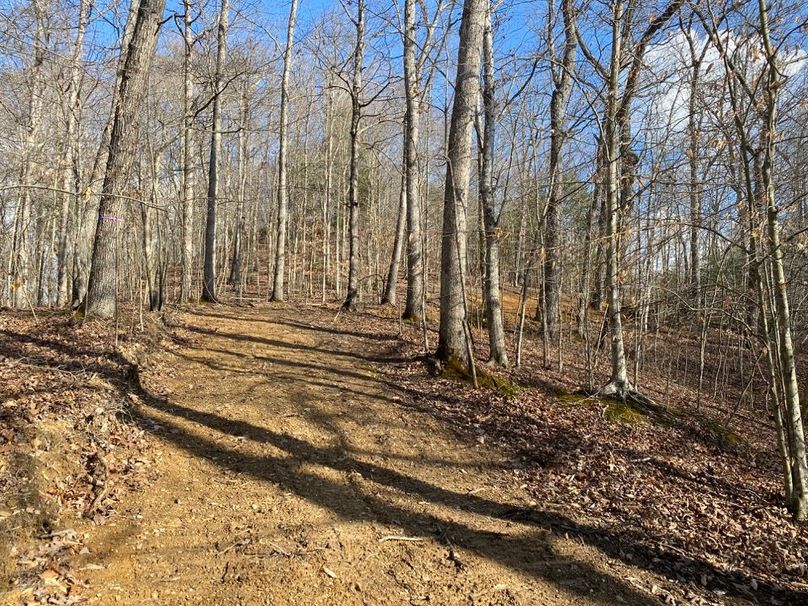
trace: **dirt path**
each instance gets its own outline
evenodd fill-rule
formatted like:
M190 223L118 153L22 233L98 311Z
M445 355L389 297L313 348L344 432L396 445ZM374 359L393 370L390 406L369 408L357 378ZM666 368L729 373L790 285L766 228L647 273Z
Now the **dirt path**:
M156 468L161 478L143 494L136 495L114 524L92 530L87 573L99 604L236 604L376 605L399 604L658 604L652 597L635 590L631 571L615 566L591 547L535 524L524 513L529 505L507 472L509 462L485 447L462 442L427 415L400 405L407 396L373 367L393 355L395 335L344 333L329 312L313 308L204 309L182 316L188 343L176 351L161 354L154 368L174 370L145 376L146 389L166 396L139 398L140 423L159 438Z

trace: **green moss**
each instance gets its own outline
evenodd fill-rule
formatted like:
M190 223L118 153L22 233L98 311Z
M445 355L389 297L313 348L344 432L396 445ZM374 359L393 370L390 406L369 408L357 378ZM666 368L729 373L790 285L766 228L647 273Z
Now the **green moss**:
M416 314L410 314L412 315L402 317L402 321L416 326L420 326L421 318Z
M559 394L555 394L560 403L570 406L585 403L592 400L586 395L574 393L561 393Z
M743 441L737 434L718 422L710 419L703 419L701 422L702 429L716 442L719 447L729 450L734 450L738 448L742 445Z
M459 358L452 356L446 363L441 376L445 378L463 381L471 381L472 378L466 366Z
M646 415L628 401L625 402L620 400L608 399L604 411L604 416L608 422L619 423L625 425L636 425L646 423L647 419Z
M478 372L478 383L481 387L485 387L494 391L500 395L509 398L515 397L519 392L519 387L507 378L484 372Z
M499 376L478 367L476 369L478 386L493 391L498 394L507 398L515 397L519 392L519 386L505 377ZM446 364L442 376L446 378L472 383L473 379L466 365L456 357L452 357Z

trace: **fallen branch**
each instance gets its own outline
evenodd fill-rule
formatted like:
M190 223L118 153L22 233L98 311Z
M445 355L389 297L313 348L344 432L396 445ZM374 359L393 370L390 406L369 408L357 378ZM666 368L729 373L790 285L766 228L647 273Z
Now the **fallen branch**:
M379 542L394 541L414 542L418 542L427 540L427 537L413 537L397 535L387 535L379 539Z

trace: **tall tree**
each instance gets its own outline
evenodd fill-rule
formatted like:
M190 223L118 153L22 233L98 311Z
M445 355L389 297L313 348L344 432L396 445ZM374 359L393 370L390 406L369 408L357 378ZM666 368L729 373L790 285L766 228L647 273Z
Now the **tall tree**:
M33 287L36 283L33 279L33 245L35 241L34 216L32 209L31 188L35 180L35 160L34 155L39 142L42 119L44 78L43 74L47 41L45 8L39 0L33 0L31 5L34 15L34 39L33 60L27 74L29 89L27 97L27 116L25 117L23 146L20 169L20 188L14 214L13 242L9 268L10 303L14 307L21 308L34 304L35 291Z
M80 0L76 35L70 60L70 78L65 110L66 118L66 127L64 152L64 165L62 181L63 196L60 230L60 238L57 263L57 306L62 306L68 302L70 275L68 261L71 228L70 221L71 213L77 226L80 209L79 200L80 177L79 162L79 140L78 133L82 58L85 34L89 23L91 4L89 0Z
M359 288L360 255L359 250L359 167L360 123L362 115L362 75L364 59L365 13L365 0L358 0L356 18L352 18L356 32L356 40L353 55L353 69L350 93L351 106L350 129L350 155L348 201L349 216L348 220L349 246L347 290L346 297L342 305L342 309L353 310L358 302Z
M619 266L621 206L621 155L625 150L623 133L630 117L631 105L636 91L645 53L650 42L680 8L684 0L672 0L660 14L653 18L634 46L626 49L631 39L633 17L636 6L633 1L613 0L611 20L611 48L609 69L604 71L607 75L605 110L601 125L603 136L606 169L605 180L605 195L607 311L611 342L611 375L609 381L600 391L605 395L616 395L624 397L634 390L628 379L621 311L621 287L619 277ZM630 57L629 68L624 77L623 73L626 57Z
M762 40L766 62L763 98L763 128L760 134L762 151L761 174L766 215L768 250L771 261L773 278L773 295L775 303L775 320L779 333L779 354L790 444L792 483L792 493L789 500L789 507L795 519L801 521L808 520L808 467L792 333L791 312L783 260L784 256L781 239L780 212L775 194L774 167L777 139L777 114L778 92L783 83L778 64L778 54L783 46L773 44L769 23L769 7L764 0L758 0L759 32Z
M560 268L559 263L560 251L558 246L560 226L559 213L563 191L560 183L563 171L563 147L567 137L566 128L566 110L574 72L577 43L576 20L574 0L560 0L564 35L564 48L560 58L555 57L553 26L554 20L553 0L548 3L548 41L553 64L551 70L553 89L550 105L550 143L547 194L548 198L545 221L546 231L545 243L546 255L544 266L544 294L543 301L548 337L555 339L558 335L560 319Z
M483 40L483 85L482 90L484 121L480 147L479 195L482 208L484 228L485 264L483 279L483 292L489 341L489 355L490 361L501 366L508 366L508 361L505 344L505 336L502 313L502 301L500 279L500 217L501 211L496 208L493 183L493 165L495 146L495 135L496 111L493 33L490 2L486 2L485 26Z
M287 149L288 113L288 95L289 77L292 61L292 52L297 9L297 0L291 0L288 24L286 45L284 51L283 68L280 89L280 110L278 164L278 213L273 286L271 298L274 301L283 301L285 297L284 292L284 280L288 215Z
M137 141L137 134L140 122L140 111L146 88L147 78L155 48L160 22L165 6L165 0L140 0L130 40L126 47L124 64L114 101L114 116L111 132L105 175L99 207L86 302L86 317L109 318L115 314L117 301L117 280L119 264L117 240L123 218L123 204L122 193L128 180Z
M194 245L195 174L193 165L194 133L194 87L192 65L194 43L192 5L191 0L183 0L184 13L183 20L183 110L180 135L181 149L182 195L182 273L180 291L180 302L187 302L191 299L192 279L194 271L193 261Z
M208 174L207 207L202 299L209 302L216 302L216 257L217 235L217 212L219 185L218 165L222 139L221 124L221 110L223 87L223 74L227 51L227 39L229 8L229 0L221 0L217 32L217 48L213 87L212 125Z
M403 41L404 47L405 112L404 119L404 174L407 238L407 287L404 317L413 320L423 318L424 278L421 224L421 202L419 194L418 153L420 110L420 72L416 58L416 49L415 0L405 0Z
M460 25L456 81L447 144L447 160L443 207L443 221L441 243L441 269L439 338L436 357L443 360L458 359L466 363L471 363L467 339L465 287L467 218L470 172L472 162L471 139L479 90L479 77L481 65L481 57L487 0L465 0Z

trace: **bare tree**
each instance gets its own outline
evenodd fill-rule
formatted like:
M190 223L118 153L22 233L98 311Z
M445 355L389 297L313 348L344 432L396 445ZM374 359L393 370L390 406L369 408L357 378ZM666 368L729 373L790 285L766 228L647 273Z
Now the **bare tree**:
M122 76L114 99L114 117L111 131L106 170L99 209L86 302L86 317L109 318L115 314L117 301L117 280L119 265L117 241L120 226L123 220L123 202L121 195L128 178L134 155L140 116L139 110L145 93L147 78L153 55L160 23L166 0L140 0L130 40L127 47Z
M287 154L288 100L289 73L291 68L297 7L297 0L291 0L286 45L284 51L283 67L280 90L280 110L278 164L278 214L273 287L271 297L272 301L284 301L284 280L288 215Z
M353 68L350 94L351 106L350 133L350 155L348 201L349 217L349 246L347 290L345 299L342 305L342 309L353 310L357 305L359 294L359 184L359 165L360 125L362 114L362 75L364 59L365 31L365 0L358 0L356 18L351 18L355 26L356 38L353 56Z
M202 299L209 302L216 302L216 257L217 235L217 210L219 190L219 182L218 165L222 138L221 127L221 109L223 86L223 74L227 51L227 37L229 10L229 0L221 0L217 33L217 48L213 87L212 124L208 175L207 210L203 275L203 288Z
M436 358L443 360L458 359L469 365L472 361L467 335L467 319L465 284L466 263L467 209L469 190L470 169L472 164L471 139L479 90L479 79L487 2L483 0L465 0L461 19L456 79L447 146L447 160L443 210L443 224L441 242L441 266L439 338Z
M628 379L621 312L621 289L619 277L620 222L621 196L621 155L625 148L622 144L624 127L629 121L631 105L637 86L644 55L651 40L680 8L683 0L673 0L660 14L653 18L633 48L625 49L627 35L631 33L631 19L634 13L634 6L630 2L628 8L624 0L613 0L611 22L612 29L610 63L607 73L607 93L604 116L601 127L603 132L606 169L606 265L608 299L607 310L611 340L611 376L608 383L600 390L603 395L615 395L623 397L634 391ZM627 54L632 58L621 89L623 66Z
M576 20L575 9L573 0L561 0L564 36L564 47L560 59L555 57L553 27L554 20L553 2L548 3L548 40L553 63L551 69L553 88L550 106L550 142L547 196L548 200L546 214L546 235L545 239L546 255L544 266L544 314L549 338L554 339L558 336L560 319L560 276L558 240L560 227L559 214L560 200L563 194L560 181L563 173L563 146L567 136L565 115L573 77L577 45Z
M184 13L183 18L183 113L180 132L181 150L182 194L182 272L180 292L180 302L187 302L191 299L192 279L194 269L193 258L194 248L193 244L194 240L195 175L193 165L194 133L194 86L192 70L192 62L194 47L192 4L191 0L183 0Z
M501 366L508 366L508 361L505 344L505 335L502 314L502 304L500 270L500 211L496 207L493 185L493 165L495 145L495 125L497 113L496 109L493 41L493 33L490 3L487 3L483 41L483 82L482 93L484 113L483 131L480 146L479 196L483 214L485 255L485 267L483 279L483 290L489 341L489 355L490 361Z

